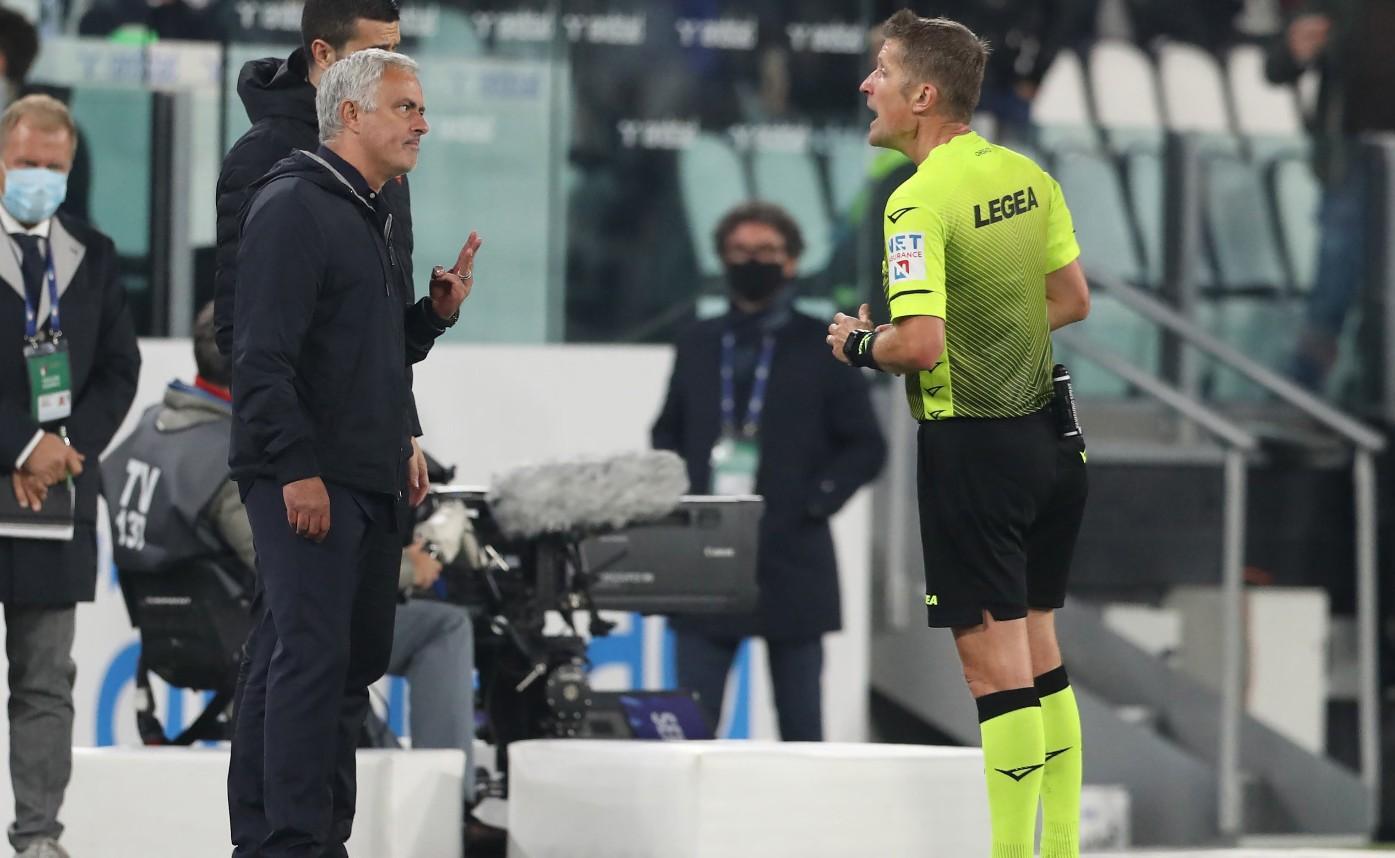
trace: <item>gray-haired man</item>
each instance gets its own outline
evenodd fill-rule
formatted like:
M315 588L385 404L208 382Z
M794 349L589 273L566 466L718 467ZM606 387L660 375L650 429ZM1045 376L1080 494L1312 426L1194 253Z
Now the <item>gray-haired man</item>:
M345 856L355 807L355 745L368 707L368 686L385 672L391 647L401 537L396 531L395 505L406 483L406 464L399 452L410 387L403 351L415 325L432 324L425 314L413 319L399 297L403 270L391 243L392 217L378 201L382 185L414 168L428 126L415 63L402 55L374 49L356 53L330 67L321 80L316 99L322 145L316 153L298 152L276 165L260 182L243 215L233 353L234 413L230 465L246 505L258 553L261 616L248 641L229 771L229 807L234 856ZM468 294L478 239L472 234L453 269L433 274L433 298L453 302L452 314Z

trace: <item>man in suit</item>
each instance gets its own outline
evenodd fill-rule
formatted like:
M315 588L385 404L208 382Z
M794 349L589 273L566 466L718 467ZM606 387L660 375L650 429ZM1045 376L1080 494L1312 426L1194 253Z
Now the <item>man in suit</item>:
M803 246L798 227L788 213L769 203L751 202L728 212L715 231L716 248L725 266L732 308L725 316L701 322L679 340L667 398L652 431L653 447L675 451L685 459L693 491L726 494L758 492L766 498L758 546L759 605L753 615L708 618L674 617L679 685L696 690L714 727L719 721L726 675L743 637L762 636L767 642L781 737L786 740L822 740L821 689L822 635L841 628L840 594L829 517L880 471L886 448L860 372L828 362L822 348L826 324L792 309L790 287Z
M7 235L0 253L0 327L9 343L0 353L0 466L9 470L11 487L22 506L38 507L56 483L74 476L74 534L70 541L0 538L0 598L5 610L6 646L10 661L10 757L17 816L7 833L22 858L60 858L66 854L58 844L63 828L57 818L71 770L74 665L71 659L76 603L94 599L97 570L95 525L100 473L94 464L130 408L136 389L141 359L125 292L118 279L116 250L110 239L80 221L58 214L76 147L76 131L66 107L51 97L34 94L11 103L0 119L0 162L4 163L0 221ZM36 401L30 392L31 363L40 357L68 365L70 397Z

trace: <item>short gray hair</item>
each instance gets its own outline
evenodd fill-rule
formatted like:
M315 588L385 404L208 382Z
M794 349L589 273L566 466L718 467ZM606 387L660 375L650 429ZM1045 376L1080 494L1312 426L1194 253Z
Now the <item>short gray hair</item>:
M384 72L389 67L398 68L416 75L419 68L418 64L406 55L375 48L370 48L352 54L334 63L321 78L316 96L316 108L321 142L330 142L344 129L338 110L345 101L354 102L363 112L371 112L377 109L376 96Z

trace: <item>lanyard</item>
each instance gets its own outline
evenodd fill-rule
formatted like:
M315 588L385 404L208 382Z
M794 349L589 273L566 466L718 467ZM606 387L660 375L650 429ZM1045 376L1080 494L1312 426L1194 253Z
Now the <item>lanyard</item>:
M46 246L44 279L49 292L51 317L50 330L53 340L57 341L61 336L61 329L58 294L55 269L53 261L50 241L44 240ZM25 332L26 340L31 343L36 342L38 337L38 308L30 304L29 290L22 285L25 303ZM10 240L10 246L22 270L22 257L14 241Z
M755 372L750 399L740 434L747 438L754 438L758 432L774 350L774 335L767 333L763 338L761 350ZM728 332L723 335L721 372L722 390L722 423L724 434L730 437L737 435L736 427L734 365L735 337L733 333Z

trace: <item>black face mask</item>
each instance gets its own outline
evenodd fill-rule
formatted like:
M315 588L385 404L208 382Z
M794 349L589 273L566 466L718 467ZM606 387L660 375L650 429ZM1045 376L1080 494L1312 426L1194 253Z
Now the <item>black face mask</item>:
M783 265L775 262L752 261L726 266L726 277L729 287L738 296L750 302L760 302L769 298L783 285L785 278Z

